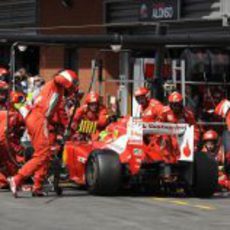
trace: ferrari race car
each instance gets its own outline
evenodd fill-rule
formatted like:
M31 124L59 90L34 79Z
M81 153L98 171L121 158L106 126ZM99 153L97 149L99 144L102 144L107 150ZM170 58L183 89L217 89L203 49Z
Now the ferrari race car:
M130 117L121 119L118 121L109 125L105 131L101 133L100 138L96 141L70 141L65 144L63 155L63 162L68 172L69 179L78 185L86 187L90 193L98 195L113 195L123 188L142 187L146 187L150 188L154 191L165 189L183 189L186 194L193 195L200 197L208 197L212 196L216 189L218 181L218 168L216 162L205 154L194 151L194 127L187 124L153 123L146 123L139 119Z

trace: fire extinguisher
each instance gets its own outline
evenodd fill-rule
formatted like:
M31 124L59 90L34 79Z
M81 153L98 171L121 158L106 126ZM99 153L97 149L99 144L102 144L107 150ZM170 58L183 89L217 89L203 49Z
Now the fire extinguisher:
M144 71L143 69L145 79L148 80L152 80L154 79L155 67L155 59L146 59L144 62Z

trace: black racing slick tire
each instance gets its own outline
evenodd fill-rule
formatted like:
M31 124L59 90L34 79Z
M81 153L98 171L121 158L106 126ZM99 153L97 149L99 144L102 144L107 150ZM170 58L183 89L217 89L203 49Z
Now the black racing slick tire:
M224 131L222 141L223 139L223 144L225 156L225 160L226 158L227 160L226 154L229 154L230 152L230 131ZM228 162L226 159L224 165L225 171L228 174L226 175L230 175L230 162Z
M195 196L198 197L202 198L211 197L214 193L216 190L218 186L218 166L216 161L208 156L209 155L201 152L197 152L199 153L195 153L194 162L194 176L193 191Z
M109 196L117 194L120 188L121 182L121 164L119 159L119 155L115 152L111 150L107 149L102 149L104 150L94 150L90 155L87 162L86 167L86 182L89 193L97 195L105 195Z

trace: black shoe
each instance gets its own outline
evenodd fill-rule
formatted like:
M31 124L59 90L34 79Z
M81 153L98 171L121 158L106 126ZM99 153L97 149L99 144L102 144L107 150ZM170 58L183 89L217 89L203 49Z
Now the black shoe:
M10 189L9 185L3 185L5 186L1 186L0 189L1 190L10 190Z
M41 190L36 190L38 191L32 191L32 196L35 197L42 197L47 196L47 193Z

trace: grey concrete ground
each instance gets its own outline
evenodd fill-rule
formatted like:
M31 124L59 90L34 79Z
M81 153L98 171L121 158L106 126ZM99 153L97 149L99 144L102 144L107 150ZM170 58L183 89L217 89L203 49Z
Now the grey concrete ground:
M51 194L49 197L41 198L32 198L29 193L25 193L21 194L21 198L14 199L9 192L0 192L0 230L56 230L92 230L114 230L118 229L133 230L145 230L149 229L154 230L210 230L230 230L230 195L227 194L218 196L211 199L183 198L164 198L151 196L145 197L124 196L116 197L97 197L91 196L83 191L65 191L63 197L57 197Z

